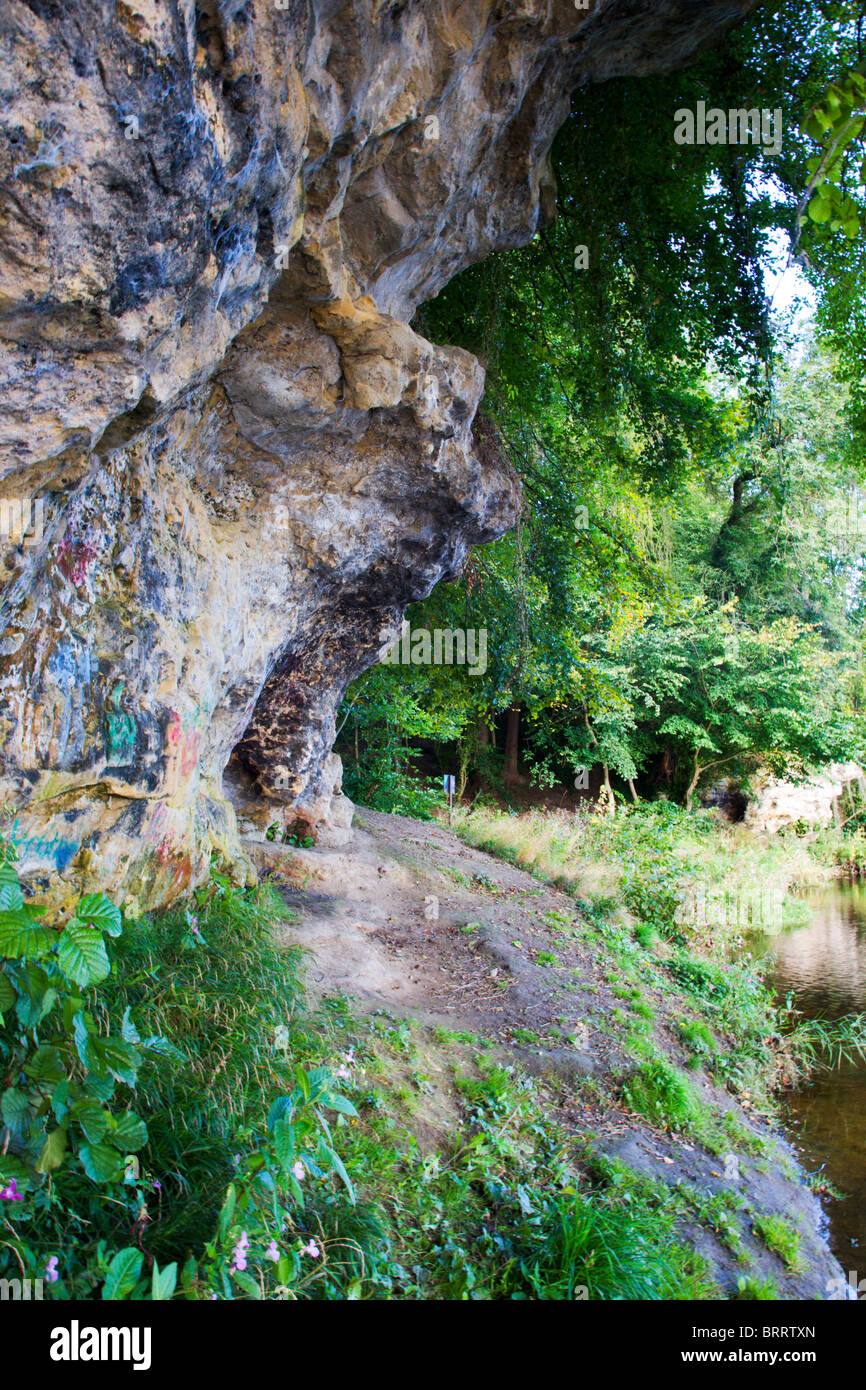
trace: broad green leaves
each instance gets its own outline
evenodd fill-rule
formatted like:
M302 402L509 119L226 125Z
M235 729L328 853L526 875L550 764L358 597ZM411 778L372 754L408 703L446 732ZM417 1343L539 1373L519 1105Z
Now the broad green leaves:
M5 912L23 907L24 901L17 874L12 863L5 859L0 864L0 911Z
M58 960L66 975L75 983L83 986L101 981L107 977L110 971L110 965L102 937L94 927L74 920L69 923L61 934L58 952Z
M36 1167L36 1171L42 1174L49 1174L59 1168L63 1162L67 1145L67 1132L62 1126L51 1131L48 1135L39 1157Z
M4 1124L9 1130L13 1138L22 1138L29 1128L30 1122L30 1104L27 1094L23 1091L15 1087L9 1087L0 1098L0 1115Z
M116 1253L108 1264L102 1291L102 1300L107 1301L122 1301L132 1298L146 1298L149 1291L152 1301L167 1301L171 1299L176 1289L178 1269L175 1261L160 1269L158 1262L154 1260L150 1281L143 1277L144 1258L141 1251L132 1247L127 1247Z
M114 937L119 936L121 929L121 917L119 909L103 893L86 895L80 899L75 916L62 932L58 953L60 964L70 979L81 986L100 982L109 975L110 965L101 933L105 932Z
M804 132L820 144L820 151L807 161L809 180L804 201L806 214L815 224L828 224L831 231L842 231L851 240L857 239L861 229L861 209L851 190L866 183L866 162L863 139L866 128L866 79L862 72L855 70L839 81L832 83L804 123Z
M112 1143L125 1152L135 1152L144 1146L148 1137L146 1123L130 1111L116 1118L112 1117L110 1135Z
M57 933L52 930L39 926L33 919L28 909L18 908L0 912L0 955L13 959L27 958L31 960L41 959L50 954L57 943Z
M0 1017L14 1005L16 996L10 980L0 964Z
M95 1099L85 1099L74 1106L73 1117L81 1127L87 1141L91 1144L99 1144L105 1136L108 1126L109 1115L106 1109Z
M352 1180L335 1146L325 1111L353 1117L358 1113L350 1101L335 1091L333 1074L326 1067L297 1068L293 1090L274 1099L268 1115L268 1131L240 1162L238 1174L227 1188L213 1242L207 1247L205 1265L208 1285L221 1287L225 1298L232 1299L239 1295L260 1300L270 1279L287 1284L292 1269L297 1278L302 1256L314 1261L321 1252L314 1240L299 1254L297 1236L291 1237L292 1212L304 1210L306 1183L337 1180L344 1187L351 1203L356 1202ZM280 1247L295 1244L291 1255Z
M79 901L76 910L76 917L78 921L85 923L99 931L104 931L114 938L120 936L122 928L121 913L115 904L103 893L84 895Z
M0 1053L10 1074L26 1076L26 1085L10 1086L0 1096L0 1120L16 1144L21 1163L35 1182L54 1172L73 1156L90 1179L99 1186L123 1181L128 1155L141 1150L149 1139L145 1122L131 1110L111 1107L117 1085L133 1087L146 1051L171 1055L173 1050L163 1038L142 1039L127 1008L118 1036L107 1032L85 1005L86 991L107 978L111 968L103 934L119 936L122 923L119 909L101 892L81 898L74 916L58 931L38 924L38 910L25 901L13 860L0 840L0 1037ZM120 1264L111 1278L119 1288L126 1283ZM167 1270L158 1287L165 1291L171 1282Z
M79 1158L86 1174L97 1184L118 1182L123 1178L124 1166L123 1159L117 1149L107 1143L92 1144L86 1143L79 1148Z
M107 1276L102 1291L102 1299L108 1301L124 1300L133 1292L141 1274L143 1262L143 1252L127 1247L116 1254L109 1264Z
M151 1296L153 1301L168 1301L173 1295L176 1287L178 1270L177 1264L173 1262L161 1269L155 1260L152 1273Z

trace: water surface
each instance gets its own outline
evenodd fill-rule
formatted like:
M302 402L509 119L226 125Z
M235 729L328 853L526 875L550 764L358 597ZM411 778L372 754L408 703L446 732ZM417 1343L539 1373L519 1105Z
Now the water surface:
M819 1171L847 1196L843 1200L824 1203L829 1217L831 1246L846 1271L866 1278L866 1061L819 1073L814 1081L789 1095L786 1104L788 1134L808 1170ZM783 997L793 991L795 1006L808 1018L837 1019L847 1014L866 1011L866 883L838 883L809 894L814 913L812 924L760 941L769 952L768 980Z

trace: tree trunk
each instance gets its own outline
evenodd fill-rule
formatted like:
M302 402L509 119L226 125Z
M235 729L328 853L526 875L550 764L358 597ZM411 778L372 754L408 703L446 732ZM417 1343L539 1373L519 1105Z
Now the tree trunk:
M628 783L634 804L637 805L639 800L633 780L629 777Z
M692 799L700 777L702 770L700 766L697 752L695 758L695 763L693 776L685 795L684 805L687 810L691 810Z
M608 813L614 818L616 814L616 804L614 795L609 776L609 767L607 763L603 763L604 782L604 786L608 807Z
M518 753L520 709L520 705L512 705L507 712L507 720L504 767L504 776L506 781L516 781L518 777Z

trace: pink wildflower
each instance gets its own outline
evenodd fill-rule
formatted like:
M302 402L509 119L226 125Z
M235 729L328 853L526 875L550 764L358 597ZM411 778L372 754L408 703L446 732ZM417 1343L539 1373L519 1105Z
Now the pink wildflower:
M232 1255L233 1262L230 1268L230 1273L246 1270L247 1266L246 1252L249 1246L249 1240L246 1230L242 1232L233 1250Z

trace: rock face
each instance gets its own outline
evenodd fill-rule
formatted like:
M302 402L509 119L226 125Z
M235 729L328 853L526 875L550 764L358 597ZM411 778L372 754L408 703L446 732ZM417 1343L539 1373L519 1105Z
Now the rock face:
M830 764L819 773L800 783L771 780L762 787L754 801L749 803L745 816L745 823L752 829L772 834L787 826L802 822L807 825L822 828L841 823L851 812L845 808L845 794L855 783L861 794L866 786L866 772L854 762Z
M0 617L0 796L17 813L12 833L32 886L56 900L99 883L134 908L166 901L201 878L214 845L242 865L236 827L288 818L346 827L333 743L335 711L345 688L396 636L404 607L459 572L469 550L513 524L520 490L506 461L474 446L473 421L484 386L480 365L464 351L430 345L408 326L415 308L470 262L528 239L554 206L546 155L575 85L682 65L752 7L747 0L429 0L5 0L0 16L0 166L4 211L0 241L0 525L5 565Z

